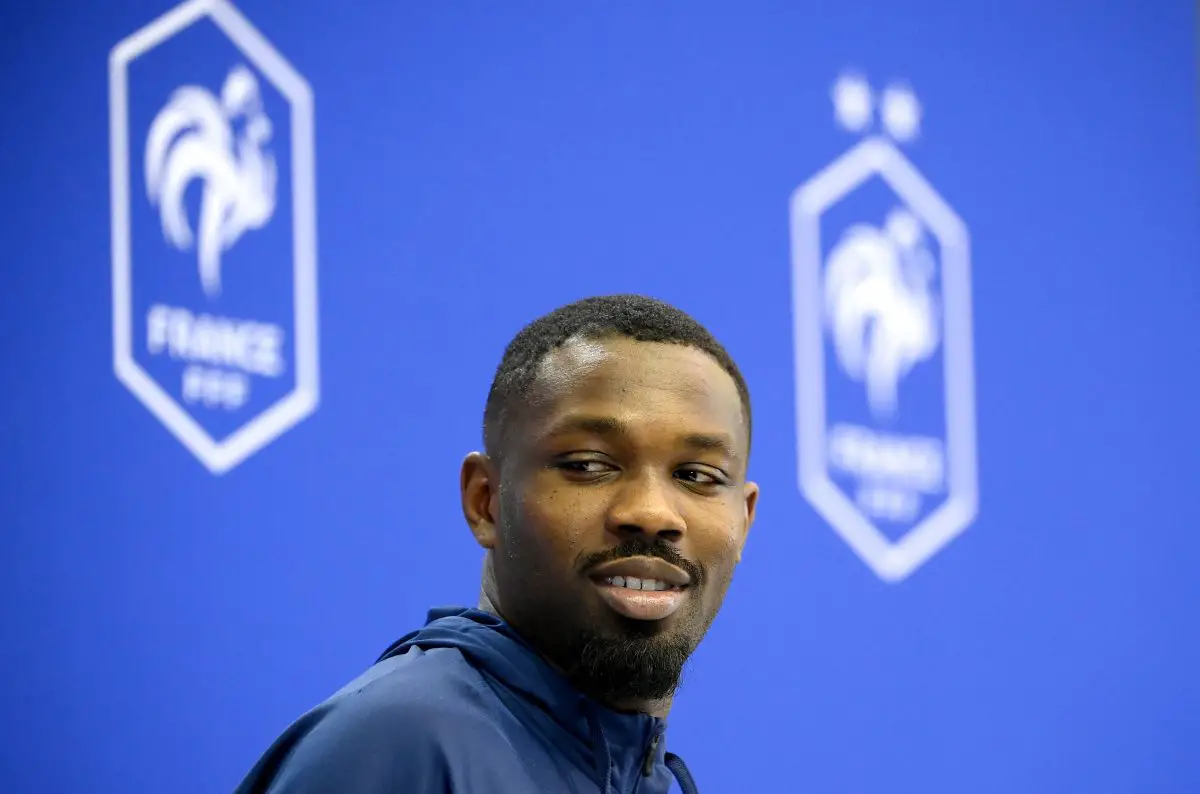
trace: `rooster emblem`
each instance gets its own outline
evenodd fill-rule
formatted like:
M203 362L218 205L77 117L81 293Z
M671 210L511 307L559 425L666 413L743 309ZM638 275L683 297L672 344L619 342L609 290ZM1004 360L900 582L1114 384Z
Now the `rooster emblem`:
M276 169L272 155L263 148L271 140L272 124L263 111L258 83L250 69L238 65L226 76L219 99L203 87L190 85L178 88L152 122L145 151L146 188L151 202L159 208L164 238L180 251L196 246L201 286L210 297L221 294L221 254L233 246L247 230L262 228L272 217L275 207ZM196 234L190 228L183 199L186 188L195 179L203 182Z
M930 357L938 346L937 309L929 287L935 273L934 258L923 242L921 224L912 214L899 208L889 215L882 230L862 223L847 230L829 255L825 280L825 306L836 354L846 374L865 384L871 412L881 417L892 417L897 410L899 380L916 364Z

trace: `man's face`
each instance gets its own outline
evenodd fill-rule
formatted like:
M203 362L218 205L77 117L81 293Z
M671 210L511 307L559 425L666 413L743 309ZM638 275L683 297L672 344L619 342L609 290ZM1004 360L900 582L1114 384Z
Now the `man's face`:
M675 688L684 663L701 640L719 610L754 516L758 487L746 481L748 430L735 382L708 354L690 347L617 338L601 341L571 341L544 360L527 404L516 412L489 502L495 528L490 536L491 599L504 618L589 694L615 705L667 698Z

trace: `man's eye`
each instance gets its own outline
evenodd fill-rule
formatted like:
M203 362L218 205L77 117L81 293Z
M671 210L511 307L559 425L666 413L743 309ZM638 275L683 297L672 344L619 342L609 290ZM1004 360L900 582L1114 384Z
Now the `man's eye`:
M687 481L695 484L704 485L719 485L724 484L724 481L716 475L704 470L692 468L678 470L677 474Z
M584 474L601 473L608 468L607 464L600 461L592 460L577 460L575 461L566 461L556 464L558 468L574 473Z

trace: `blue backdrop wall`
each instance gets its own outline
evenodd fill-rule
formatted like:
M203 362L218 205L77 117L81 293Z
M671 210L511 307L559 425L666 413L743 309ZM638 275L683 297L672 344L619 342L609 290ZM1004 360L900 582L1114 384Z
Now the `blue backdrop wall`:
M1200 576L1200 379L1196 8L1192 3L741 2L638 3L206 3L6 3L0 55L0 207L5 288L0 293L1 664L5 680L0 775L5 792L228 792L287 722L355 675L436 604L474 602L481 558L458 511L457 465L476 446L489 378L510 335L536 315L586 294L637 291L670 300L708 324L739 359L753 390L758 433L751 474L764 488L759 517L726 607L697 655L672 717L670 740L708 792L1200 792Z

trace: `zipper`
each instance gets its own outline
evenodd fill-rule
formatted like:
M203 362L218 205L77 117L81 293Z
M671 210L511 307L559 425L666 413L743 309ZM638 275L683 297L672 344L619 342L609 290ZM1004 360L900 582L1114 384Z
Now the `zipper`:
M660 741L660 734L655 733L651 741L644 759L642 767L642 775L648 777L652 774L656 752Z

